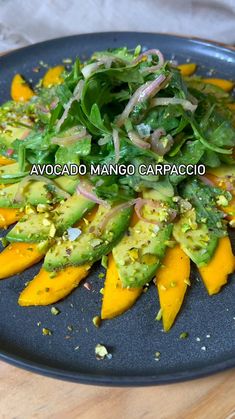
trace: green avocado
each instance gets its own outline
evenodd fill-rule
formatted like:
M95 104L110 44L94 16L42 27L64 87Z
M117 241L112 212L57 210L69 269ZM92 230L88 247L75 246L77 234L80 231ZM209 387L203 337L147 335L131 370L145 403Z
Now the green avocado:
M206 265L209 262L213 255L218 243L218 237L211 230L210 232L205 222L200 224L196 222L196 213L194 209L188 211L182 215L180 220L174 225L173 231L173 235L175 239L180 245L184 251L195 264L199 267Z
M129 228L129 234L124 236L122 240L113 249L113 255L119 275L123 287L141 287L152 280L158 268L165 253L168 241L171 235L172 229L172 223L160 228L156 225L142 220L140 220L131 228Z
M64 199L63 193L60 194L60 190L55 190L54 194L50 187L50 191L49 191L45 182L41 181L36 181L32 180L25 188L23 196L24 198L23 202L15 202L14 200L18 190L20 184L18 183L11 184L0 190L0 208L19 208L27 204L35 206L39 204L48 204L56 202ZM55 184L57 184L59 188L71 194L75 191L78 181L77 179L69 176L62 176L64 177L59 177L54 180Z
M13 163L13 164L2 166L0 168L0 184L10 184L18 182L28 174L28 172L21 172L19 167L18 163Z
M132 208L123 209L114 214L101 231L99 227L105 218L109 216L110 210L99 205L99 208L92 222L85 228L83 232L76 240L72 241L67 240L59 243L50 249L46 256L44 264L44 268L49 271L60 269L68 266L81 265L85 263L93 263L111 251L113 247L121 238L129 225L130 219L132 212Z
M95 203L77 194L75 194L65 201L64 201L55 209L53 211L41 213L33 213L22 218L5 237L11 242L27 242L31 243L40 242L63 234L66 229L82 218L85 213L94 207Z

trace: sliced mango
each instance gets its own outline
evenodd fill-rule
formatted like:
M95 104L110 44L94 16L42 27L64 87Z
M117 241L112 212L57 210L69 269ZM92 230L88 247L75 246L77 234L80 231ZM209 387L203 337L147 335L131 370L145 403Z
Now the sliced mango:
M180 71L183 77L184 76L190 76L196 71L197 65L194 63L185 63L183 64L177 66L179 67L177 67Z
M20 220L24 214L24 213L19 211L19 209L9 208L0 208L0 228L5 228L14 223Z
M19 305L23 306L27 306L48 305L56 302L60 300L65 297L72 292L72 290L78 286L82 279L84 279L89 274L90 265L86 264L81 266L75 267L69 267L65 269L55 273L54 275L50 272L48 272L42 268L40 271L26 287L21 293L18 301Z
M61 75L64 71L64 67L63 65L59 65L49 69L46 73L43 78L42 83L44 87L50 87L54 85L61 84L63 81Z
M11 96L14 101L27 101L32 98L31 97L35 95L34 91L33 91L24 79L20 74L16 74L13 79L11 85Z
M207 290L209 295L212 295L218 293L223 285L225 285L227 282L228 275L234 271L235 267L235 259L232 250L230 240L228 236L220 238L218 245L213 257L208 265L199 269L200 274Z
M234 82L228 80L217 78L203 78L202 81L209 84L212 84L222 89L227 92L231 91L234 86Z
M6 278L11 276L22 272L26 269L38 262L42 259L44 255L38 248L37 244L19 243L14 243L7 246L0 254L0 279Z
M8 158L4 156L0 156L0 166L7 165L15 163L15 160L13 159Z
M132 288L130 289L122 287L121 281L119 278L118 273L113 256L110 253L108 260L108 267L104 287L101 314L101 319L110 319L115 317L123 313L133 306L133 305L142 292L142 288Z
M156 274L156 281L155 281L158 291L162 313L163 327L165 331L169 331L173 324L182 304L189 280L190 272L190 260L178 244L174 247L168 249L162 264Z
M230 103L229 105L228 103L228 107L231 111L235 111L235 103Z

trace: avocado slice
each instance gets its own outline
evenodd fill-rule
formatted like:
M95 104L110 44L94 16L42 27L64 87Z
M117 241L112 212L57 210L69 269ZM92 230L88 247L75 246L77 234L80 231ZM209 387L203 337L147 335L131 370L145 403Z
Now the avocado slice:
M113 249L113 254L116 265L123 287L129 287L134 288L143 286L152 279L160 265L166 250L167 244L172 232L172 223L160 228L156 225L142 220L140 220L131 228L129 228L129 234L123 237L123 239Z
M175 239L180 245L183 250L198 267L204 266L209 262L213 255L218 243L218 236L214 233L208 229L206 223L197 223L196 218L196 211L192 209L183 214L178 222L174 226L173 231L173 235Z
M19 203L20 202L13 202L18 189L19 183L10 184L0 191L0 208L19 208L26 204L34 205L43 204L47 204L64 199L63 194L60 194L60 191L55 191L55 194L48 191L46 182L40 181L36 181L32 180L25 189L24 194L24 201ZM54 182L62 189L67 192L73 194L75 190L79 179L73 177L67 176L63 176L55 179Z
M27 242L31 243L40 242L52 238L56 235L62 235L65 230L83 217L84 214L95 206L95 203L76 193L65 201L64 201L55 209L53 211L46 213L39 213L31 214L22 218L5 237L11 242Z
M13 163L13 164L2 166L0 168L0 184L10 184L18 182L29 173L26 171L21 173L18 163Z
M130 219L132 212L132 208L123 209L117 212L107 223L102 232L99 232L99 228L105 217L109 217L110 209L100 206L92 222L86 227L81 235L74 241L64 241L56 245L50 249L46 256L44 264L44 268L49 271L60 269L68 266L81 265L88 262L92 262L93 263L111 251L113 247L121 238L129 225Z

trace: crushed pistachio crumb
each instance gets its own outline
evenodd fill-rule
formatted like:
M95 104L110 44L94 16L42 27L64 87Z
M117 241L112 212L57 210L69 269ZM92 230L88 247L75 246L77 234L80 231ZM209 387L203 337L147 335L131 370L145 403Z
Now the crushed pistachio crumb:
M106 270L108 267L108 256L106 255L104 255L101 260L101 264Z
M56 315L58 315L60 312L61 311L57 308L53 306L51 309L51 314Z
M99 280L100 279L104 278L105 274L104 273L100 273L98 276Z
M105 346L101 344L97 344L95 348L95 355L97 360L103 360L106 356L107 358L109 354L106 347Z
M154 359L157 361L161 360L160 359L161 354L158 350L156 353L155 351Z
M188 333L186 332L182 332L179 337L181 338L179 339L184 339L188 338Z
M160 308L155 318L155 320L160 321L162 317L162 309Z
M100 316L94 316L92 320L93 323L95 327L99 328L101 324L101 320Z
M42 330L42 334L45 335L52 335L52 331L47 328L43 328Z

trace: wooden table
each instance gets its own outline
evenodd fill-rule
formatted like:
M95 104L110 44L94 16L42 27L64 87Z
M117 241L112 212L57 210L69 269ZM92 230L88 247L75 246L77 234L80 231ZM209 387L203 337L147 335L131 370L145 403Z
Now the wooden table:
M79 419L137 419L141 418L148 419L228 419L235 418L235 369L199 380L171 385L145 388L115 388L88 386L65 382L37 375L31 373L0 362L0 419L30 419L34 418L41 419Z
M139 419L229 419L235 418L235 369L206 378L189 382L170 385L144 388L114 388L91 386L69 383L37 375L31 373L0 362L0 419L48 419Z

